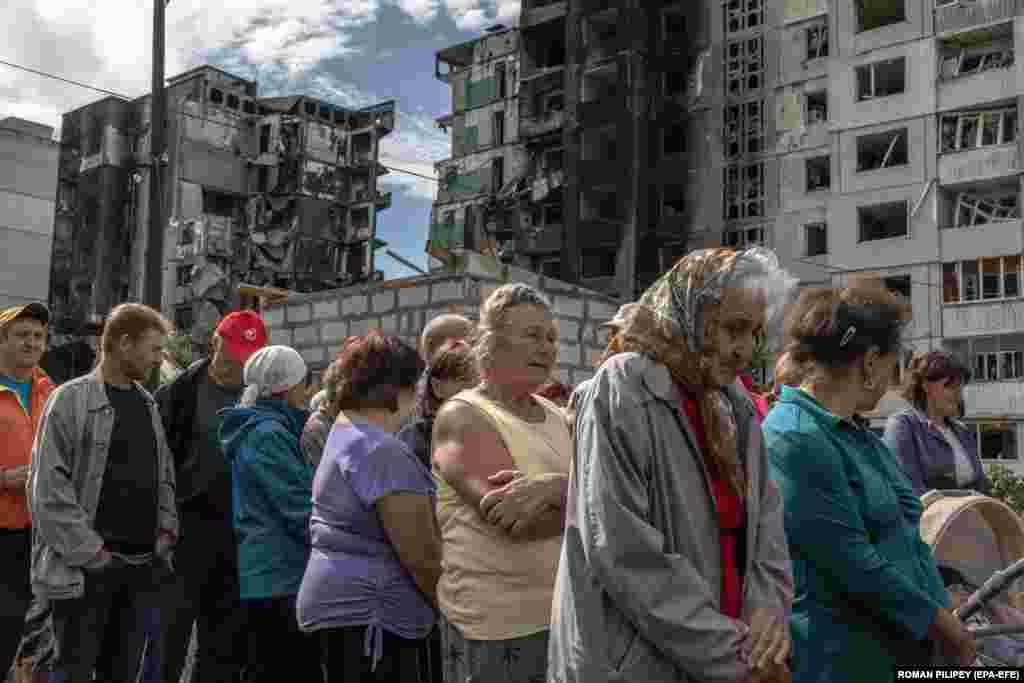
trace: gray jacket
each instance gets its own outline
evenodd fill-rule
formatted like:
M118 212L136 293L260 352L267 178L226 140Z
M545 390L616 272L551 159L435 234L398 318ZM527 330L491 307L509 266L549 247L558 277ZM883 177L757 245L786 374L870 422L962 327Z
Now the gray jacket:
M33 465L30 483L33 536L31 576L34 594L47 599L79 598L84 594L84 576L82 567L94 560L103 546L103 541L93 527L107 461L108 447L114 423L114 411L108 400L100 370L63 384L52 394L44 410L33 448ZM164 530L178 536L178 521L175 503L174 465L156 404L151 395L138 385L148 401L158 447L159 504L157 533Z
M577 419L576 457L571 475L565 536L553 603L548 676L549 683L690 682L731 683L742 680L747 670L740 660L741 626L720 611L721 568L718 519L706 469L668 369L640 353L623 353L608 360L585 389ZM788 616L793 590L791 567L783 526L781 497L768 477L767 458L751 401L733 386L725 390L736 416L740 449L749 481L743 606L745 619L755 607L773 609L782 618Z
M919 497L933 489L972 489L988 496L991 492L992 487L980 459L974 430L958 420L950 419L947 424L959 440L971 462L974 474L970 482L962 486L958 483L955 451L940 430L931 425L927 417L918 409L912 408L893 415L888 419L884 437L885 443L897 457L903 470L911 481L913 493Z

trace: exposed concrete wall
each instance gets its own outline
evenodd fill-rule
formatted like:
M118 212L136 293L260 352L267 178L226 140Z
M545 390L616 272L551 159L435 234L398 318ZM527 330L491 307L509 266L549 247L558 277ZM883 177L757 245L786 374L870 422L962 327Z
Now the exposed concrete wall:
M301 352L313 371L319 373L332 361L346 336L365 334L375 328L401 337L414 346L427 321L447 312L461 313L475 320L482 302L498 287L507 282L524 282L536 286L551 299L557 313L560 335L558 377L560 381L574 385L592 376L595 362L605 348L606 336L598 326L614 315L618 304L604 296L520 269L500 266L490 259L472 254L461 272L449 275L433 275L407 280L378 283L345 289L291 297L285 302L266 309L264 315L272 343L292 346Z
M58 145L51 138L52 128L15 119L0 120L0 253L0 309L27 302L48 300L55 201L57 188Z

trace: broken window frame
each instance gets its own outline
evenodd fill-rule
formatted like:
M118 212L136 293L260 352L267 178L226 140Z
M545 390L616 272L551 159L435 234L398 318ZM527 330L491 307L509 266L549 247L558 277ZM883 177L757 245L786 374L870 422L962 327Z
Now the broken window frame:
M689 75L685 71L677 69L671 69L664 72L662 78L662 92L665 97L670 98L685 96L688 90L688 85Z
M590 279L609 278L615 276L618 256L617 248L609 246L584 248L580 252L580 279ZM595 263L594 258L600 259L600 269L587 268ZM607 268L610 262L611 268Z
M727 36L751 30L763 26L765 22L765 0L723 0L722 4L725 32Z
M544 150L542 158L543 160L543 168L546 173L552 173L564 171L565 167L565 149L561 145L550 149ZM557 156L559 160L556 168L550 163L550 159Z
M767 247L767 230L766 226L762 224L757 225L731 228L726 229L723 234L723 245L729 248L740 250L757 246Z
M831 158L829 154L810 157L805 159L805 169L806 193L829 191L831 188ZM813 175L811 171L818 171L817 176ZM821 175L820 168L824 168L824 174ZM815 177L819 178L817 182L812 182Z
M982 195L969 192L961 192L956 194L953 212L952 228L967 228L1002 222L1012 221L1021 219L1019 196L1019 191L1008 191L1002 195Z
M954 55L950 55L940 58L939 80L952 80L971 76L987 71L1013 67L1015 60L1015 53L1012 45L1004 46L990 46L983 48L959 48ZM964 65L965 60L973 60L978 59L977 65L973 68L965 70ZM951 66L951 73L946 73L947 65Z
M805 256L810 258L829 254L828 247L828 236L827 223L823 221L809 223L804 225L805 252ZM815 235L812 239L812 233Z
M857 173L863 173L909 165L909 144L907 127L857 136L856 143L857 164L856 169ZM879 165L875 166L865 166L862 154L862 146L891 135L889 143Z
M863 244L869 242L874 242L892 239L910 239L910 208L906 200L898 200L896 201L882 202L863 205L857 207L857 221L858 243ZM894 207L901 204L904 208L904 218L902 232L868 237L865 236L865 214L870 211L875 210L879 210L883 207Z
M896 0L902 9L902 15L896 18L890 18L884 23L879 23L870 27L865 27L864 13L866 8L864 6L865 0L854 0L853 4L856 33L861 33L876 30L908 21L907 4L906 0ZM891 4L893 0L885 0L886 4ZM866 0L869 1L881 2L883 0Z
M805 113L805 122L809 126L828 122L828 91L824 89L804 93ZM812 106L811 98L821 95L824 99L824 103L823 108L816 104ZM823 112L819 117L812 117L812 112L819 110Z
M909 274L899 274L886 276L881 278L883 286L888 290L896 294L909 303L912 297L912 281Z
M541 206L541 218L544 226L562 225L564 222L564 208L561 201L547 203Z
M685 124L677 122L675 122L670 125L661 129L661 149L662 157L666 159L677 159L685 156L687 147L686 143L687 133ZM682 146L669 148L669 140L681 140ZM671 132L676 129L682 129L682 135L677 138L670 135Z
M1016 107L1001 108L944 114L939 117L939 134L940 154L945 154L1016 143L1017 135L1018 117ZM988 126L993 117L997 117L998 125L995 135L995 141L986 143L986 133L992 130ZM949 123L955 121L955 132L950 133ZM964 141L973 138L974 144L965 145Z
M766 197L765 176L765 164L761 160L747 164L733 164L726 166L723 172L723 211L725 220L736 220L750 218L762 218L765 214Z
M856 102L861 102L889 97L906 93L907 80L906 71L906 57L900 57L873 62L855 67ZM902 75L902 89L880 94L877 91L877 73L879 69L887 65L893 65L900 64ZM862 92L862 75L865 73L869 74L869 79L867 92Z
M759 35L739 40L729 41L726 45L724 56L725 62L725 80L726 96L731 97L741 97L749 93L760 92L765 87L765 72L764 35Z
M193 264L185 264L177 266L176 271L176 285L179 287L190 287L193 281Z
M537 272L543 276L555 279L560 279L561 275L561 259L557 257L550 257L539 259L537 266Z
M674 40L686 40L686 35L685 16L681 10L677 8L662 9L661 16L661 33L663 40L667 41ZM675 32L669 31L670 16L680 17L683 22L683 31L678 35Z
M679 183L670 183L661 186L659 210L661 219L676 219L684 217L687 209L686 192L686 185Z
M492 144L495 146L503 146L506 142L505 110L499 109L492 112Z
M724 109L723 152L726 159L734 159L742 156L764 152L765 140L765 102L762 98L739 103L727 103Z
M805 61L811 62L815 60L829 57L830 52L829 37L829 27L827 23L818 23L804 29L806 50L805 55Z

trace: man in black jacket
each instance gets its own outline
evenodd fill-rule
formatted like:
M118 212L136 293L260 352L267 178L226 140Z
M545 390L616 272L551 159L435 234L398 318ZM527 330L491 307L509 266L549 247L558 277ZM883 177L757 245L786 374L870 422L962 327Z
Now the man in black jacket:
M198 630L198 653L192 681L227 683L237 680L245 659L241 630L245 623L240 604L236 547L233 527L231 473L220 448L220 411L237 403L244 389L242 379L245 361L268 342L265 326L257 314L249 310L231 313L220 322L212 338L210 357L194 364L178 378L156 394L177 471L177 493L181 531L176 553L176 574L164 589L161 609L163 680L169 683L180 681L194 622Z

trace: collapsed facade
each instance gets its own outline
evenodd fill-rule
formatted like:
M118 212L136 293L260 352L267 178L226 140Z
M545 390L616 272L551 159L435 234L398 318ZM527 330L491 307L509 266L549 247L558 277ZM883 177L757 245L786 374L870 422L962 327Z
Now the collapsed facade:
M452 131L452 157L438 164L440 187L435 203L428 249L438 267L446 267L465 249L614 296L630 299L708 230L708 217L717 203L701 195L691 178L707 154L703 130L710 112L708 101L715 93L702 88L711 62L704 59L711 33L703 3L594 0L525 0L518 29L494 28L476 40L438 52L436 77L452 86L453 113L438 122Z
M354 111L306 96L258 97L257 84L206 65L169 80L167 88L167 148L160 170L167 222L162 307L180 330L191 330L196 341L203 346L218 319L237 304L237 285L242 282L310 293L382 277L373 265L377 211L390 207L390 194L378 190L378 178L388 171L378 161L380 139L395 129L395 109L393 101ZM50 298L57 333L81 335L97 325L116 302L140 299L149 221L149 185L152 167L148 136L150 97L129 101L109 97L63 116Z

